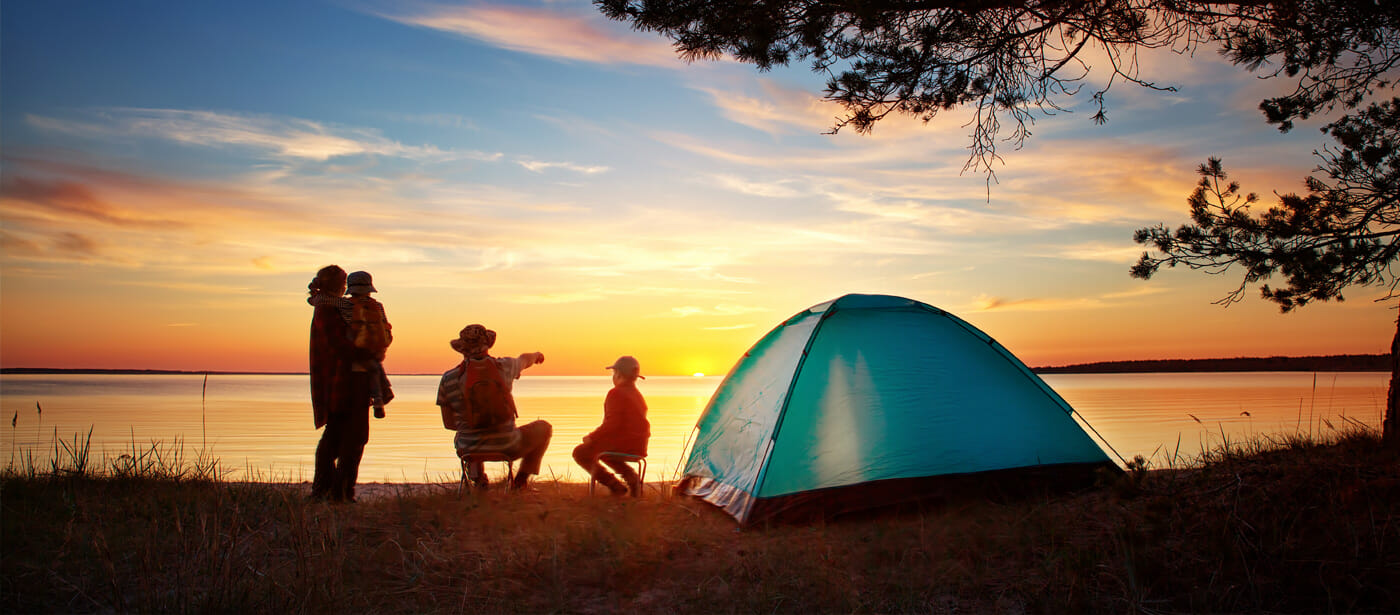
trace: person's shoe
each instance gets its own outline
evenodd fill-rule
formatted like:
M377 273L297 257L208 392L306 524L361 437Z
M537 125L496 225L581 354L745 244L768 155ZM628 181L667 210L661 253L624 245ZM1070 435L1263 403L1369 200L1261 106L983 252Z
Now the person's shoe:
M620 497L624 497L628 495L630 491L628 487L619 483L615 483L608 486L613 496Z
M627 491L633 497L642 497L643 484L641 479L641 477L627 477Z

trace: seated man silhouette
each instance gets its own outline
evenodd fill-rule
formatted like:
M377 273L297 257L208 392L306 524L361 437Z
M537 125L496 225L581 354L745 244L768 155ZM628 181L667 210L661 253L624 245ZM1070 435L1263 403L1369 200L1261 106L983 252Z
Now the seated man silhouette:
M463 362L445 373L440 382L437 399L445 428L456 431L454 442L459 458L474 453L500 453L512 460L522 460L511 487L519 491L527 486L531 476L539 473L542 460L552 435L552 426L541 419L516 428L515 421L517 414L512 392L513 383L524 369L544 361L544 354L537 352L521 354L517 357L491 357L488 352L495 342L497 334L478 323L462 328L458 338L450 342L452 348L463 355ZM469 468L469 475L478 487L486 487L487 481L480 463Z
M616 452L646 457L650 433L646 403L635 382L641 377L639 362L633 356L624 356L605 369L613 369L613 387L607 394L604 405L604 416L602 424L584 438L582 443L573 450L573 459L597 481L610 489L614 495L641 496L641 479L633 469L620 458L599 458L600 454L606 452ZM608 466L623 478L616 478L604 465Z

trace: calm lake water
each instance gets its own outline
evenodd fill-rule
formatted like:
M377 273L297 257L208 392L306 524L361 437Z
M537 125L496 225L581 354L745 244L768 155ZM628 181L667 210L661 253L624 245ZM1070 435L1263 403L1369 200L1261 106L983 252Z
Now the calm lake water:
M28 453L42 469L57 443L73 441L91 431L92 456L101 461L158 447L192 460L201 449L219 459L230 480L310 481L313 454L320 432L313 429L306 376L216 375L199 375L6 375L0 378L0 411L16 422L1 432L0 463L17 464ZM1216 373L1180 374L1053 375L1044 377L1125 460L1139 454L1162 465L1174 459L1182 463L1221 443L1265 435L1329 432L1353 421L1375 427L1382 421L1388 373ZM392 378L397 399L388 406L388 418L371 421L371 434L359 475L362 482L454 482L460 474L448 431L442 429L435 399L438 376L396 376ZM603 399L611 384L609 377L527 377L516 382L515 391L522 422L542 418L552 423L555 431L542 476L577 482L588 478L569 458L573 447L601 421ZM648 402L653 433L648 480L672 478L696 420L721 377L649 377L640 386Z

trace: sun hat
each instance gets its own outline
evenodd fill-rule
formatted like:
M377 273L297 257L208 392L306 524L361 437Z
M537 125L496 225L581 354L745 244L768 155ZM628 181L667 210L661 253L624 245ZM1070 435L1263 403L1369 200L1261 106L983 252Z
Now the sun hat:
M619 357L612 365L606 367L605 369L612 369L616 372L628 375L633 375L644 380L646 378L640 374L640 365L638 360L634 357L629 355Z
M479 324L471 324L461 330L458 338L450 341L450 345L456 351L467 356L484 354L486 350L492 347L496 339L496 332L490 330Z
M357 271L349 274L346 279L347 285L347 292L352 294L361 293L377 292L377 289L373 286L372 277L368 272L362 271Z

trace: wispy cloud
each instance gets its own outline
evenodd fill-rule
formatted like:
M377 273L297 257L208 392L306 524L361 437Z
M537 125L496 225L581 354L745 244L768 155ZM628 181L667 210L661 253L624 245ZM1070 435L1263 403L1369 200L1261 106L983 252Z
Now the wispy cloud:
M771 310L765 307L730 304L720 304L712 307L702 307L690 305L673 307L667 312L655 315L660 318L685 318L695 316L731 316L767 312Z
M502 296L503 300L516 304L548 305L597 301L620 297L645 297L651 299L663 297L681 297L694 298L698 296L724 297L739 295L736 291L719 288L676 287L643 286L641 287L587 287L548 293L515 293ZM689 308L676 308L680 311L667 312L655 317L672 318L694 315L728 316L761 311L767 311L767 308L736 308L730 305L728 311L718 306L713 309L696 308L693 313Z
M118 108L103 111L98 117L84 121L30 115L26 116L27 122L36 128L89 138L147 138L164 140L197 147L238 147L266 153L274 158L317 161L364 155L394 157L425 161L444 161L462 159L488 161L501 159L500 153L446 151L431 145L406 145L384 137L372 129L334 127L323 123L294 118L246 116L203 111L168 109L140 109Z
M871 197L844 191L831 191L826 194L835 203L838 210L861 215L882 223L900 225L912 225L936 231L943 235L972 236L990 234L1020 234L1051 229L1061 226L1064 222L1051 218L1036 218L1017 212L1010 213L1000 212L984 204L980 206L939 199L922 201L906 199Z
M1140 254L1144 251L1144 247L1130 241L1125 234L1123 241L1117 242L1107 242L1099 241L1071 244L1054 247L1049 255L1056 258L1063 258L1077 260L1105 262L1126 265L1136 261Z
M434 4L417 4L380 11L378 16L400 23L455 34L508 50L556 59L604 64L637 64L680 69L686 66L662 37L634 33L623 24L611 22L596 11L564 12L555 7L549 9L479 3L465 6L453 6Z
M1169 292L1169 289L1159 286L1140 286L1129 290L1108 292L1093 296L1064 298L1058 297L1012 298L998 296L982 295L977 297L970 308L969 312L1034 312L1071 311L1117 307L1134 302L1134 300Z
M592 175L604 173L610 170L609 167L601 165L582 165L570 162L550 162L527 159L515 161L521 166L532 172L538 173L542 173L550 169L561 169L587 175Z
M1200 102L1120 85L1114 92L1131 92L1129 98L1182 107L1158 131L1124 134L1109 127L1085 129L1086 119L1074 113L1042 120L1024 149L1002 148L1007 164L997 168L997 183L988 186L982 173L965 173L967 127L956 112L942 114L929 124L904 116L888 116L871 135L857 135L850 131L824 136L825 145L789 137L824 133L844 110L807 90L779 85L774 79L763 82L700 87L724 118L774 136L775 142L759 148L751 141L697 134L653 133L656 140L709 161L743 168L740 172L725 174L721 186L742 194L777 196L763 177L784 174L833 187L827 196L842 200L847 210L895 219L926 220L934 227L956 222L955 229L979 218L1002 229L1049 228L1117 222L1148 223L1181 215L1184 200L1195 181L1193 170L1207 155L1233 151L1238 159L1270 162L1232 169L1236 176L1265 190L1279 185L1291 190L1305 169L1294 160L1280 160L1277 151L1241 152L1240 141L1253 141L1259 134L1279 138L1260 122L1220 135L1182 129L1199 119ZM1217 62L1181 62L1174 54L1155 54L1153 70L1173 77L1172 60L1208 73L1207 87L1240 79L1244 72ZM982 209L984 213L954 220L924 206L955 201L966 211Z
M0 179L0 211L4 211L9 219L41 217L51 219L80 218L118 226L133 226L151 228L169 228L185 226L184 222L166 217L156 217L123 210L98 197L88 184L72 180L36 178L15 175L11 172Z
M785 179L773 181L758 181L750 180L731 174L719 174L711 176L715 185L734 192L748 195L772 198L791 198L803 196L804 192L796 186L799 182L795 179Z
M978 297L974 302L971 311L976 312L1005 311L1048 311L1075 310L1101 306L1101 302L1094 298L1011 298L984 295Z
M740 194L768 197L821 196L841 211L954 232L1025 232L1109 222L1147 223L1181 211L1183 199L1195 181L1193 170L1197 162L1177 147L1102 139L1094 142L1037 140L1032 147L1015 152L1015 163L999 173L999 181L989 188L983 175L962 173L964 138L939 129L912 127L880 140L857 135L838 135L827 145L777 143L764 148L700 135L655 132L653 138L677 149L735 169L714 175L713 185Z
M222 180L170 180L61 161L5 156L5 181L0 186L0 216L5 223L4 255L14 263L26 261L47 262L71 260L85 263L96 256L115 266L179 270L256 270L270 272L285 268L305 268L320 260L326 245L363 246L377 250L376 259L391 259L404 249L420 249L432 235L423 234L412 244L394 244L399 231L383 231L381 212L394 196L385 194L377 209L355 185L334 193L294 182L281 186L255 182L236 176ZM443 238L442 245L453 245L451 238Z
M1101 296L1104 300L1132 299L1143 297L1160 295L1170 292L1170 288L1164 285L1158 285L1150 286L1142 285L1137 288L1119 292L1106 293Z
M453 128L475 131L480 129L474 120L457 114L441 113L406 113L388 112L383 115L391 121L431 126L441 128Z
M573 292L564 292L540 294L521 294L512 296L507 299L515 303L534 305L547 305L575 303L589 301L596 301L604 298L608 295L602 293L589 291L577 291Z
M804 134L815 134L829 131L843 111L839 105L822 99L805 90L780 87L769 81L763 81L758 83L763 95L754 95L711 87L697 87L698 90L708 95L724 117L732 121L769 134L776 135L799 133Z
M599 118L586 116L566 112L555 115L538 113L531 115L534 119L549 124L556 133L569 135L592 142L616 139L619 133L619 127L627 125L623 122L617 121L604 121Z
M97 256L99 243L91 237L71 232L62 232L54 235L54 247L60 251L80 255L85 257L92 256Z
M952 143L960 150L965 146L968 133L966 110L958 109L942 112L930 122L909 115L890 115L883 119L870 133L862 135L847 127L832 135L841 119L850 114L840 103L823 98L810 89L783 84L775 80L760 80L722 87L711 85L698 85L695 89L706 94L722 116L731 121L777 137L796 135L823 135L844 146L862 149L868 144L878 143L883 146L902 141L926 147L928 143Z
M962 176L962 158L965 154L963 137L952 139L939 138L941 133L916 129L912 132L889 131L889 135L883 138L845 132L835 135L812 134L809 138L759 147L753 141L731 138L721 138L670 131L652 131L649 136L656 141L702 158L755 169L810 169L824 175L846 176L869 173L884 177L888 174L902 172L956 180ZM970 187L984 188L979 177L967 176L963 182Z

